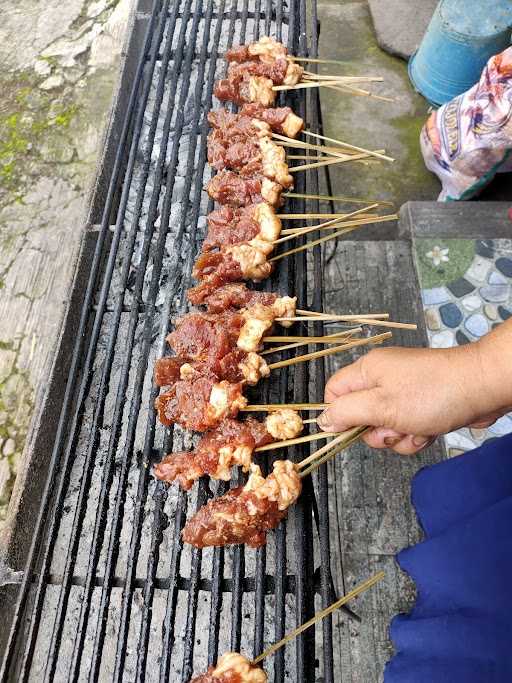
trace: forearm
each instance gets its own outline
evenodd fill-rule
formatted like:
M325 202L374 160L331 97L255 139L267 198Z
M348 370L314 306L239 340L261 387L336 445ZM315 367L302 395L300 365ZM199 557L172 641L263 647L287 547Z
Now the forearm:
M477 351L479 366L479 386L474 387L475 392L479 392L479 399L482 409L486 408L491 412L512 407L512 318L500 325L474 345Z
M325 401L333 404L319 417L319 424L325 431L343 431L348 428L365 424L377 428L365 435L365 440L374 447L384 447L387 438L402 439L394 449L406 455L417 451L416 436L425 442L431 437L471 425L484 428L512 409L512 320L504 323L478 342L447 349L390 348L371 351L355 363L340 370L330 379L326 387Z

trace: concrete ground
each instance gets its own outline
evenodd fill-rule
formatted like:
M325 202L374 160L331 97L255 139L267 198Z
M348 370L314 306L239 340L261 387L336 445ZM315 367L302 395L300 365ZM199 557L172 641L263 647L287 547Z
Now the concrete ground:
M55 0L18 2L9 0L3 3L0 30L0 51L2 100L0 106L0 318L3 322L0 337L0 526L24 446L34 408L44 394L74 270L76 257L87 212L89 194L103 146L103 132L108 118L133 0Z
M424 166L418 143L420 131L428 115L429 105L421 96L414 92L407 75L407 64L401 59L388 55L377 44L371 15L367 1L345 2L335 1L319 3L320 37L320 57L348 61L350 65L339 70L358 75L383 76L384 83L371 85L371 92L393 98L392 103L374 99L347 95L325 88L321 88L321 97L325 134L370 149L385 149L396 161L392 164L384 162L369 165L362 174L360 164L345 164L341 166L331 166L331 176L336 194L348 196L386 199L395 203L397 207L410 200L435 200L440 192L440 183ZM331 65L322 65L321 73L329 73L338 68Z

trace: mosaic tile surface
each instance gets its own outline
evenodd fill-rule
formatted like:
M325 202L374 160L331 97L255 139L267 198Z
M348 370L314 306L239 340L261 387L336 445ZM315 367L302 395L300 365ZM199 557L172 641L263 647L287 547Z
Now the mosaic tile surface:
M421 284L424 309L430 344L432 348L447 348L475 341L505 320L512 316L512 240L474 240L433 238L416 240L416 255ZM462 429L447 435L445 439L448 456L454 456L471 449L486 441L512 432L512 413L501 419L487 430Z

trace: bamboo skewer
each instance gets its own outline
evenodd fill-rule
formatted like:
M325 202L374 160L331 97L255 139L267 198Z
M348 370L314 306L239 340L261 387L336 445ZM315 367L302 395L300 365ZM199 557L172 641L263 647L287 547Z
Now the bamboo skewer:
M305 160L316 161L325 160L330 157L328 156L330 155L319 156L297 155L293 155L287 154L287 160Z
M333 218L331 219L310 227L312 227L317 230L319 230L331 226L336 227L339 225L343 225L345 221L345 218ZM303 229L309 229L309 227L302 227L300 228L281 230L281 234L290 234ZM275 245L282 241L287 241L280 238L272 243Z
M317 239L295 248L291 249L268 260L268 262L274 262L295 253L312 248L329 240L336 239L336 238L353 231L362 226L358 222L358 225L350 227L346 227L339 231Z
M272 443L256 448L254 452L263 452L275 449L287 447L329 438L334 436L336 437L340 435L340 432L321 432L313 434Z
M347 156L351 158L356 156L357 152L349 148L345 149L341 147L314 145L314 143L309 143L305 141L296 139L292 141L281 140L273 138L273 142L277 145L284 148L288 148L292 150L308 150L318 152L320 152L325 155L325 158L334 157L343 158ZM378 154L384 154L385 149L380 149L378 150L372 150ZM357 163L363 163L361 160ZM273 135L278 135L274 133Z
M290 237L303 235L316 230L320 230L338 227L348 227L362 225L369 225L381 222L391 222L399 220L398 214L374 215L367 216L358 214L354 220L342 219L337 219L313 226L304 226L292 228L286 228L280 233Z
M263 339L264 342L273 343L280 343L285 341L288 339L297 342L301 342L314 343L332 344L336 342L336 338L333 334L326 336L270 336ZM381 327L393 329L399 329L417 331L417 325L413 323L405 323L382 320L359 318L354 322L356 322L361 325L371 325L377 327Z
M388 321L362 318L358 318L356 322L362 325L371 325L376 327L380 327L398 329L417 331L417 324L411 323L405 323Z
M375 585L385 577L384 571L380 571L376 574L362 583L328 607L320 611L309 620L300 626L296 628L282 639L269 647L261 654L253 660L252 664L256 665L264 659L268 657L309 628L329 615L350 601Z
M320 139L329 141L334 143L341 148L356 152L364 152L370 155L385 161L394 162L395 159L379 151L373 151L341 141L308 131L301 131L306 135ZM336 151L336 148L328 147L321 145L314 145L313 149L318 150L325 149L329 154L333 154L333 150ZM287 138L278 134L273 134L273 137L280 136L276 138L284 142L302 142L292 138ZM306 145L314 143L303 142Z
M376 319L389 319L389 313L368 313L366 314L360 314L362 315L354 314L346 315L343 317L347 320L355 320L360 317ZM325 314L321 312L313 311L308 310L296 309L296 313L300 315L315 317L320 316L329 315L331 314Z
M312 344L339 345L343 339L338 335L331 337L327 336L292 336L288 337L282 336L268 337L263 339L264 342L269 343L281 343L289 339L293 342L300 342L306 344Z
M320 344L335 344L340 339L339 335L334 335L320 336L272 336L266 337L262 340L267 343L281 343L289 340L292 342L300 342ZM405 323L382 320L359 318L355 321L360 325L371 325L375 327L380 327L394 329L399 329L417 331L417 324L411 323Z
M295 85L281 85L273 86L272 90L276 92L283 91L289 91L310 88L326 86L333 85L339 85L340 81L335 79L335 80L326 81L318 82L312 82L308 81L299 83Z
M341 352L347 351L358 346L375 345L379 344L390 338L393 335L389 332L363 339L359 339L331 348L306 354L267 365L270 370L278 369L299 363L321 358Z
M273 244L275 245L291 239L296 233L304 230L309 232L322 229L329 227L339 227L337 226L348 227L351 223L346 220L356 216L360 216L362 212L375 208L378 205L371 205L371 206L360 209L346 215L341 219L336 217L315 226L311 226L282 230L281 233L287 235L274 241ZM368 220L359 218L359 220Z
M335 143L337 145L351 149L355 151L366 151L365 149L333 138L309 131L303 130L302 133L309 136L322 140ZM380 155L380 158L394 163L395 159L394 158L384 155Z
M350 438L343 442L343 444L332 449L313 463L305 470L301 471L301 478L305 477L313 472L330 460L335 457L343 450L347 448L360 439L362 435L370 429L370 427L358 427Z
M317 161L309 164L305 164L297 166L292 166L288 168L289 173L293 173L322 167L337 164L360 160L369 158L371 155L367 153L350 156L346 156L345 158L338 157L325 159L321 161Z
M372 218L366 218L350 221L340 220L319 226L315 226L292 229L286 229L280 232L285 235L272 243L279 244L284 242L319 230L323 230L339 228L354 228L381 223L393 222L399 219L397 214L382 216L375 216Z
M369 428L367 426L354 428L343 433L322 447L316 450L297 465L301 478L306 476L343 450L359 439Z
M347 203L364 204L373 202L377 200L347 197L342 195L309 194L290 192L286 192L281 195L287 198L310 199L328 202L340 202ZM376 201L379 205L393 207L394 205L392 202L381 200Z
M382 77L364 76L349 76L337 75L319 74L305 70L303 72L305 79L309 81L320 80L336 80L348 83L372 83L376 82L380 83L385 81Z
M335 447L346 441L347 439L351 437L354 430L349 430L349 432L346 431L340 434L327 444L316 450L296 465L298 470L302 470L330 451Z
M379 100L392 103L396 101L391 98L374 94L369 91L359 88L353 86L346 83L337 82L336 86L330 82L326 83L326 87L337 91L343 92L348 90L353 94L359 96L363 96L368 97Z
M353 64L351 62L329 59L323 59L307 57L302 57L287 55L287 60L294 62L305 62L327 64L332 64L346 66Z
M289 138L276 133L273 133L271 137L279 143L283 145L296 149L309 149L326 153L332 156L337 156L343 158L347 156L353 157L357 155L353 154L348 154L340 147L327 147L323 145L312 143L306 141ZM379 158L384 155L384 151L378 150L373 151L359 148L358 152L364 152L371 156L376 156ZM347 146L347 152L353 152L356 151L350 147L352 146ZM390 157L386 157L388 160Z
M286 321L291 322L317 322L328 321L353 322L357 324L361 319L370 320L372 325L383 320L387 320L389 317L380 316L380 314L364 316L360 315L348 315L326 314L319 314L315 316L298 316L286 318L276 318L275 321L280 322Z
M345 227L352 227L377 224L377 223L396 222L399 218L397 214L390 214L382 216L375 215L361 218L351 221L344 219L336 219L336 221L329 222L315 226L305 226L298 228L288 228L281 231L282 235L289 239L310 233L319 230L324 230ZM284 238L279 238L281 242L288 241Z
M344 219L353 214L351 213L301 213L296 214L275 214L281 221L288 220L297 220L320 219ZM364 214L358 214L362 217L374 217L374 214L367 214L369 215ZM371 206L379 207L379 203L377 202ZM365 207L360 210L364 211L369 209L369 207Z
M286 350L308 345L310 342L308 337L308 341L304 341L296 343L287 344L282 346L271 348L265 351L261 351L259 355L263 356L272 354ZM340 334L336 333L329 336L335 337L339 340L353 336L358 333L363 331L361 327L357 327Z
M289 409L299 411L322 411L327 408L331 404L323 403L298 403L296 404L272 404L250 405L240 409L240 412L270 412L278 410Z

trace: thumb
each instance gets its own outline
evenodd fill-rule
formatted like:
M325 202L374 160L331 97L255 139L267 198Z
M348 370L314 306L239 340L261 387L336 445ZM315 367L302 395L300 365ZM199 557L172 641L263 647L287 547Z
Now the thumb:
M353 392L339 397L318 417L318 424L323 431L341 432L352 428L366 425L375 427L380 426L384 426L383 421L384 416L381 402L378 398L378 392L374 389Z

